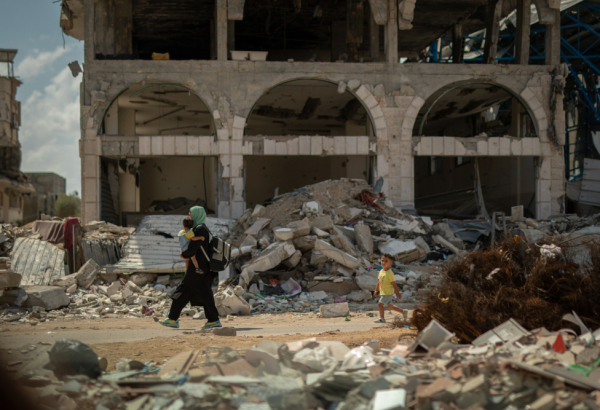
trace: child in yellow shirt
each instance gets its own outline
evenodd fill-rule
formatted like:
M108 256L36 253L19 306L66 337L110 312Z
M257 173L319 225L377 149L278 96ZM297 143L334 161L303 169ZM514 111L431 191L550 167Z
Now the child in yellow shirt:
M386 306L391 310L401 313L404 311L403 310L391 304L394 293L396 294L398 300L400 300L401 296L395 280L393 272L391 269L393 262L393 257L388 254L383 254L381 257L381 263L382 269L379 274L378 279L378 283L373 296L378 297L378 293L380 296L378 306L379 308L380 318L375 321L377 323L385 323L384 310Z

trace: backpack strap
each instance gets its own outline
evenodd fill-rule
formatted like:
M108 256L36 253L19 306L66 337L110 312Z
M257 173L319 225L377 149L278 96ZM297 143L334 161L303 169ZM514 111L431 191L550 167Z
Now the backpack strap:
M207 231L209 235L209 236L207 239L209 246L212 240L212 234L209 229L205 224L202 224ZM210 263L210 259L203 246L201 244L201 249L207 261Z

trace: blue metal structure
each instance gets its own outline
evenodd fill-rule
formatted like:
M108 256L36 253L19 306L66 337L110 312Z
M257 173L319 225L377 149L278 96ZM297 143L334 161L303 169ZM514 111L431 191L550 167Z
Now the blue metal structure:
M598 154L594 147L591 135L591 131L600 131L600 4L585 1L561 12L561 60L568 65L570 75L567 79L564 96L564 105L566 114L565 147L566 178L570 180L580 178L583 173L583 159ZM530 50L529 65L545 64L545 26L538 23L530 28ZM512 27L502 31L499 40L497 62L505 64L513 64L516 39L516 29ZM435 63L448 63L452 61L451 36L444 36L429 48L425 61ZM483 53L480 46L484 39L484 32L466 35L465 42L466 47L464 61L471 64L483 61Z

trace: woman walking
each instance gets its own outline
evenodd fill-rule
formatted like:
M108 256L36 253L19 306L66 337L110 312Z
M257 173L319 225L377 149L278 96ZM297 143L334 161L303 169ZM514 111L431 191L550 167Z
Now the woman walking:
M201 328L209 328L222 327L219 318L212 291L213 274L209 269L209 263L203 250L208 254L210 233L205 225L206 217L206 212L203 207L195 206L190 209L189 215L193 220L193 225L194 237L204 237L206 240L191 241L187 249L180 253L181 259L188 259L195 256L199 266L198 272L193 264L189 262L183 280L171 296L172 302L171 308L168 318L158 322L167 327L179 328L179 317L184 307L189 303L193 306L203 306L206 317L208 322Z

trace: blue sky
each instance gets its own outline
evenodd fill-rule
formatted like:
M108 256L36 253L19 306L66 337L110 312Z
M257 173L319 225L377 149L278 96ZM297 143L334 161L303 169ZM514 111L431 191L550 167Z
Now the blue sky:
M80 137L79 124L79 89L83 74L74 79L66 64L76 60L81 64L83 60L83 43L63 34L59 26L60 10L60 2L53 3L54 0L0 0L0 48L19 49L15 61L15 76L24 83L17 90L17 100L21 102L22 115L19 136L22 148L22 157L21 170L25 172L54 172L66 178L68 192L77 191L81 194L80 165L78 142ZM6 65L0 63L0 75L6 75Z

